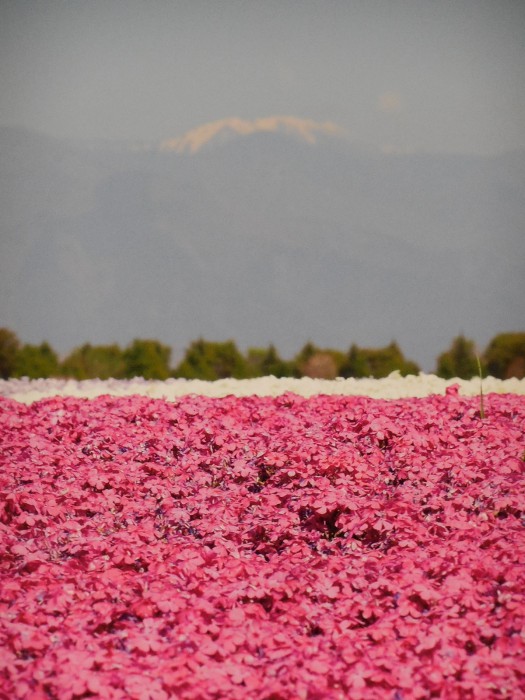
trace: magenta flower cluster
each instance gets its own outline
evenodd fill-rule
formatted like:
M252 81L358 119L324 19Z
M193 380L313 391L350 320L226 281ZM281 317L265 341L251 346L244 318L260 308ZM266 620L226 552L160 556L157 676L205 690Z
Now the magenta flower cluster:
M485 396L486 419L480 419L478 399L460 397L455 386L444 395L420 399L384 400L345 396L216 398L189 395L173 403L141 397L51 398L26 406L8 399L0 399L0 699L4 700L72 700L92 697L107 700L209 700L303 700L516 699L525 697L525 398L516 395Z

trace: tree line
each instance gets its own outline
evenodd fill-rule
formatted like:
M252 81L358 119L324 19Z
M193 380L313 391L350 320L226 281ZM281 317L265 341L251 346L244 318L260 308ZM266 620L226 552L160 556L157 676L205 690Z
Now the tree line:
M309 341L292 360L282 359L273 344L266 348L249 348L243 355L233 340L214 342L201 339L192 342L186 350L183 359L175 367L171 366L171 348L154 339L136 339L123 349L118 344L102 345L85 344L76 348L61 360L47 341L37 345L22 343L12 330L0 327L0 375L3 379L25 377L33 378L120 379L139 377L162 380L170 378L202 379L211 381L228 377L243 379L264 376L333 379L337 377L385 377L397 369L403 376L419 373L420 369L416 363L406 358L395 341L382 348L362 348L353 343L346 352L333 349L322 349ZM448 349L437 356L434 374L444 378L470 378L478 375L478 358L481 364L483 373L503 379L511 377L523 378L525 374L525 332L499 334L493 338L479 358L473 341L461 335L455 338Z

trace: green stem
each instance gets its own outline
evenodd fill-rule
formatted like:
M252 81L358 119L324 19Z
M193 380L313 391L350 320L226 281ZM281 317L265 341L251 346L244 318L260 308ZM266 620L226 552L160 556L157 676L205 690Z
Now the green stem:
M481 365L480 360L478 355L476 353L476 358L477 362L479 375L480 379L480 418L483 419L485 418L484 403L483 391L482 378L483 380Z

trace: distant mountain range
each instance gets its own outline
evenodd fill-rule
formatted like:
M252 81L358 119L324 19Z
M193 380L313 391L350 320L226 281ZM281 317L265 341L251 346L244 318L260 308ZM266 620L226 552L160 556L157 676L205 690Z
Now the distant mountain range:
M13 329L25 343L47 340L62 353L84 342L127 344L133 337L157 338L172 346L177 358L189 342L201 336L209 340L235 339L240 347L276 345L285 357L294 355L308 339L322 347L381 346L396 338L406 355L431 371L435 358L461 331L482 347L495 333L525 328L525 152L490 157L422 154L385 154L350 143L340 128L293 117L271 117L250 122L232 118L209 124L157 145L66 141L15 128L0 128L0 325Z

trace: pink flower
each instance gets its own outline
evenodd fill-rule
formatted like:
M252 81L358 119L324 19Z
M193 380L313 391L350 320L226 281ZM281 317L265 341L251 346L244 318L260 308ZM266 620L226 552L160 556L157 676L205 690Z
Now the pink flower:
M0 686L8 698L67 700L89 694L115 700L129 698L205 700L209 698L331 700L347 697L377 700L434 697L488 699L503 687L510 698L525 694L521 663L524 652L525 599L523 503L525 406L522 397L489 394L490 416L479 422L475 401L450 390L446 396L390 401L338 396L214 399L190 395L173 403L145 398L50 399L28 406L0 398L0 443L2 447L0 501Z

